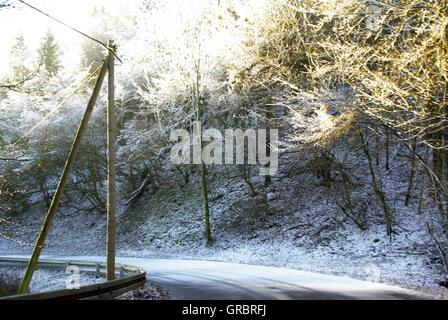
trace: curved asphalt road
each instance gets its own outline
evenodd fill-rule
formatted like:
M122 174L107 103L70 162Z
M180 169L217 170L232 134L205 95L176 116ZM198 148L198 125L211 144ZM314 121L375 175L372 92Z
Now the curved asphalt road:
M346 278L283 268L259 266L231 263L208 261L128 258L117 258L117 263L129 264L146 269L149 280L167 290L171 299L200 300L303 300L368 299L422 299L416 293L396 287ZM48 258L90 261L104 261L105 257L78 256L74 257L46 256L41 259Z

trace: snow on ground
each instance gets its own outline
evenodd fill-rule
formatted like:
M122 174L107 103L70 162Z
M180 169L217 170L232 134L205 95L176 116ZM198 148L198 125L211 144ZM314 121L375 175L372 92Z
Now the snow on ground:
M44 269L42 268L35 271L29 288L29 293L34 293L65 289L67 288L67 282L71 282L71 273L55 269ZM136 293L132 292L128 292L116 298L119 300L164 300L169 298L168 293L161 288L148 282L147 282L144 287L139 289ZM0 267L0 275L4 276L5 279L8 279L8 283L14 282L16 286L18 285L23 274L25 268L17 267ZM106 278L102 275L96 276L96 273L81 271L79 274L79 286L84 286L104 282Z
M436 284L448 277L443 272L440 259L428 234L426 225L434 216L434 207L428 199L423 202L422 210L418 210L418 190L414 190L411 206L405 208L403 201L406 190L405 168L398 166L383 178L383 188L393 213L395 234L391 242L386 235L381 208L372 194L369 177L365 175L365 164L357 164L351 173L355 182L352 190L353 198L368 221L368 230L362 231L342 213L334 201L338 183L332 188L324 187L314 175L308 173L289 159L283 159L283 165L278 176L273 179L273 183L266 200L258 188L259 196L250 197L248 186L240 180L231 178L232 173L216 170L210 173L210 199L211 221L215 243L209 247L204 245L202 237L202 200L197 180L193 179L187 186L177 179L167 179L156 194L146 193L135 203L121 213L118 222L118 255L125 257L173 258L228 261L286 267L303 270L343 276L401 286L429 294L433 297L446 298L448 290ZM105 218L103 214L88 212L79 212L70 214L62 209L55 220L43 254L80 255L105 255ZM14 241L0 237L0 254L29 254L46 209L39 208L34 213L13 217L16 225L2 224L2 229L9 235L14 235ZM261 177L253 176L252 183L262 185ZM346 161L356 162L359 156L353 156ZM397 157L398 150L390 158ZM288 173L295 170L294 176Z
M34 293L57 290L60 289L66 289L67 283L71 281L71 273L64 272L66 270L48 269L41 269L43 268L35 270L33 277L29 287L29 292ZM79 285L83 286L102 282L106 281L103 276L96 277L95 273L87 272L79 272ZM0 273L5 274L11 279L21 279L24 272L24 268L18 267L0 267Z
M156 285L149 283L151 282L147 282L143 288L139 288L136 292L129 292L118 297L117 296L117 300L169 300L169 293L165 290Z
M429 294L434 297L443 298L448 298L448 291L437 284L437 280L444 279L444 275L433 270L424 256L397 254L393 245L387 245L376 251L366 251L362 248L356 253L347 251L355 249L348 248L345 253L339 253L333 250L334 246L330 245L326 248L319 247L315 249L301 249L287 243L271 241L266 243L255 243L251 242L241 243L236 247L218 249L205 247L193 249L179 247L175 250L158 249L136 250L128 249L119 251L119 256L170 258L195 259L235 262L259 265L284 267L319 273L347 276L357 279L395 285Z

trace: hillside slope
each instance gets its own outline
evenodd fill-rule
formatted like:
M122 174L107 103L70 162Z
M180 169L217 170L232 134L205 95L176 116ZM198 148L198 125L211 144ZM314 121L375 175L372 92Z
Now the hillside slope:
M411 206L407 207L403 205L406 183L399 166L383 178L383 186L395 219L393 241L388 241L381 211L372 193L369 178L364 171L362 157L348 157L343 149L338 154L351 164L354 183L352 193L366 217L368 228L363 231L345 215L337 205L338 175L334 174L332 187L324 186L317 176L304 168L303 163L298 163L294 154L281 156L279 174L274 177L268 193L264 192L262 177L254 176L252 182L256 188L257 196L252 196L248 185L235 177L235 173L223 168L211 169L210 202L212 229L215 241L212 246L204 246L202 231L202 202L198 180L196 175L188 184L170 177L168 168L165 181L156 192L146 191L128 207L122 207L118 222L118 256L221 260L264 265L282 266L304 270L345 276L403 286L446 298L446 290L436 283L445 279L440 260L426 229L426 224L431 215L431 202L425 203L424 209L418 212L416 195ZM62 208L58 214L48 238L44 254L103 255L105 251L105 214L90 212L68 212ZM27 212L12 218L14 224L2 223L8 229L0 241L0 249L3 254L30 253L33 241L43 217L44 208L34 208L33 212ZM12 240L4 236L15 233ZM397 159L401 151L397 149L395 153Z

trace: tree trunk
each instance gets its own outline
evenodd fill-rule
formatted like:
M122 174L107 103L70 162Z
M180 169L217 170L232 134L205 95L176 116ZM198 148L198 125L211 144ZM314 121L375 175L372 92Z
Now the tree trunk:
M405 206L408 206L409 204L410 199L413 187L414 179L415 175L416 151L416 138L414 138L412 142L411 151L411 165L409 174L408 185L405 201Z
M390 169L390 154L389 149L390 139L390 135L389 128L386 127L386 141L385 145L386 157L386 171L389 171Z
M201 167L201 183L203 199L204 215L204 235L206 242L207 245L210 245L213 241L211 233L210 220L209 205L208 192L206 174L206 167L204 162L202 162Z
M210 222L209 201L208 194L207 177L206 166L202 158L202 153L201 155L201 185L203 201L204 215L203 219L204 221L204 236L207 245L212 244L213 240L211 230ZM206 107L205 106L205 102L201 98L200 86L201 82L200 65L200 59L198 59L195 66L196 76L195 82L193 88L193 103L195 114L195 121L201 121L202 111L202 106ZM198 143L202 144L202 138ZM199 131L198 135L201 135L200 129Z
M377 167L379 167L380 163L380 152L381 142L379 134L378 133L375 137L375 162Z
M392 225L391 213L386 201L385 196L378 183L375 172L371 155L369 150L368 141L364 137L360 129L359 134L361 139L362 145L363 150L367 158L371 177L372 184L374 192L378 199L382 207L384 213L384 217L386 225L386 231L389 238L391 242L392 236L393 232Z

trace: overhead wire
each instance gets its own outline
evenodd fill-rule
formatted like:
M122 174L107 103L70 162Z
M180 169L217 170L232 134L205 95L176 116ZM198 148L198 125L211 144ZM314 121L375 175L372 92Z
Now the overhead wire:
M19 2L34 10L43 15L64 26L81 35L101 45L113 54L117 59L122 64L122 60L116 55L115 48L111 47L102 41L95 38L71 26L47 13L36 7L22 0L16 0Z

